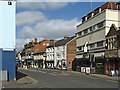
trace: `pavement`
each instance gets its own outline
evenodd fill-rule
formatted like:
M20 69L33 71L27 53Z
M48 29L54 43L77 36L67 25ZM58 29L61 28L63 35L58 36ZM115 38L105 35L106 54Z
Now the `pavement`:
M27 85L30 86L28 85L32 85L38 82L36 81L32 78L18 71L17 72L17 80L15 81L4 81L0 82L2 83L2 88L20 88L21 86L21 88ZM26 86L26 88L27 88L27 87Z
M117 76L111 76L99 74L88 74L79 72L73 71L67 71L70 73L76 73L82 75L84 75L92 77L97 77L98 78L111 80L116 81L120 81L119 77Z
M75 75L85 75L91 77L95 77L103 79L111 80L116 81L120 81L120 77L116 76L111 76L99 74L88 74L76 71L69 71L61 70L63 72L70 73L68 74ZM39 69L42 70L47 70L58 71L60 70L53 69Z

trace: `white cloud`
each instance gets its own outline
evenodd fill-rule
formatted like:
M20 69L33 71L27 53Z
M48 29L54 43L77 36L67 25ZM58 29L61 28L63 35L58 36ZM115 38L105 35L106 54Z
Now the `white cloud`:
M31 40L28 39L17 39L16 42L16 50L19 51L24 47L22 46Z
M43 38L50 39L50 38L52 39L64 37L64 35L69 35L67 36L75 35L76 29L77 24L79 24L78 18L70 19L72 20L56 19L49 19L45 16L44 15L42 12L36 11L27 11L23 12L17 13L17 26L21 28L23 28L17 32L19 33L18 35L19 39L17 39L17 41L16 45L17 51L18 51L23 48L23 45L27 43L29 41L33 40L35 38L39 38L40 41Z
M17 39L16 42L16 51L18 51L22 50L25 44L35 39L33 38L20 38L22 39ZM38 41L42 40L44 38L38 38Z
M35 24L39 22L45 21L46 19L42 12L32 11L26 11L24 12L17 13L16 17L17 21L16 24L17 22L17 26L26 25L32 24L30 25Z
M21 30L20 35L22 38L31 38L35 37L46 38L54 38L63 37L65 35L69 35L67 36L71 35L74 35L76 31L76 26L78 23L78 21L76 17L75 19L69 20L68 21L62 20L48 20L45 22L41 22L37 24L33 27L29 26L26 26Z
M58 9L64 7L70 3L68 2L17 2L17 9L21 9L32 10L37 10L42 9L53 10Z

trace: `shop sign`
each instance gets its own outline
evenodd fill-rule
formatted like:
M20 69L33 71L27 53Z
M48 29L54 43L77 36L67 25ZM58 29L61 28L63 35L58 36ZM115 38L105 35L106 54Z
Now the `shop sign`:
M91 73L95 73L95 67L92 67L91 69Z
M86 67L85 69L85 67L81 67L81 72L85 72Z
M95 52L94 57L104 57L104 53L96 53Z
M10 48L4 48L3 51L14 51L14 49Z
M111 51L106 51L105 53L105 57L118 57L118 53L117 50L113 50Z
M90 67L86 67L86 73L90 73Z

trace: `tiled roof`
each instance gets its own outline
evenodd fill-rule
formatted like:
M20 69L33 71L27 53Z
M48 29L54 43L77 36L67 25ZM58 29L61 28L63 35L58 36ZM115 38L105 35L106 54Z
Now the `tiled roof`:
M67 44L68 42L74 38L76 37L74 36L72 37L68 37L65 39L60 40L55 43L55 46L61 46Z

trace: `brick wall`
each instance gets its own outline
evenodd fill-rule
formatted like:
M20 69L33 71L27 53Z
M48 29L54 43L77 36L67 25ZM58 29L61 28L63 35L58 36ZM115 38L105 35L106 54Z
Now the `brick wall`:
M68 69L71 70L72 68L72 61L75 59L76 55L76 39L73 39L67 46L67 61Z

